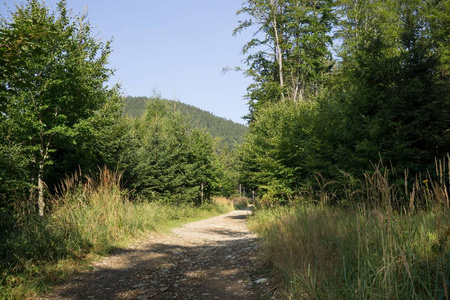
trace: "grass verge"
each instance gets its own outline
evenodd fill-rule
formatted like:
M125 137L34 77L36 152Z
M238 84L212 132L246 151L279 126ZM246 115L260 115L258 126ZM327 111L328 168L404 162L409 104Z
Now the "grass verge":
M440 177L436 182L430 178L416 182L412 190L414 194L404 192L409 200L404 207L393 204L401 202L399 187L395 184L389 184L388 178L378 171L356 190L347 192L353 196L358 193L359 204L340 206L326 205L326 201L305 201L289 207L259 208L250 219L250 229L262 237L261 258L272 270L282 288L279 296L283 299L450 299L450 223L447 188L445 181ZM318 191L318 197L329 199ZM364 195L368 197L364 202Z
M275 275L284 286L284 297L288 299L449 299L448 291L450 279L450 220L442 211L431 211L418 213L409 216L397 214L389 215L388 211L360 209L351 210L306 204L291 208L280 208L268 210L259 210L250 221L250 228L262 237L262 257L273 269Z
M51 212L44 217L40 217L26 211L26 207L18 203L14 215L3 215L7 220L0 224L5 230L1 236L0 251L0 299L19 299L30 298L47 291L53 285L70 274L85 268L93 257L106 254L116 248L123 247L132 240L152 230L166 230L186 222L209 217L232 210L231 202L223 199L198 207L188 204L172 204L141 201L130 201L127 195L120 188L120 173L103 169L98 180L88 177L81 179L76 176L66 179L59 188L58 196L53 199Z

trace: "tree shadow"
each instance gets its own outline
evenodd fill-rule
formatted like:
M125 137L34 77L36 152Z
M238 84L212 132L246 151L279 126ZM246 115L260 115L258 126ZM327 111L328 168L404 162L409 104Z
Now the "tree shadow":
M227 216L227 218L234 219L239 219L246 220L248 217L248 215L241 214L239 215L233 215Z
M112 267L99 267L93 271L79 274L70 279L67 284L56 289L58 299L203 299L270 299L269 295L263 295L259 286L255 288L254 281L260 277L255 270L257 264L254 253L257 246L257 238L241 237L245 232L231 232L227 230L214 230L214 232L230 236L235 239L201 245L189 246L157 243L144 246L140 249L117 249L111 259L117 259L119 263Z

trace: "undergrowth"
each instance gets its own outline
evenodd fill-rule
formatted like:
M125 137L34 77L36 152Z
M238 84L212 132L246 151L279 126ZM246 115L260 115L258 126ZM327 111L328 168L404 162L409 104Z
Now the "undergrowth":
M172 204L135 200L131 201L128 196L120 187L121 173L103 169L98 179L78 174L64 180L59 187L58 191L51 204L51 212L44 217L40 217L31 212L25 201L18 201L14 210L2 210L2 221L0 225L4 230L1 236L0 251L0 299L20 299L32 297L47 290L54 284L75 271L87 266L87 262L95 256L107 254L113 249L123 247L132 239L138 237L151 230L163 230L187 221L203 218L232 210L232 204L225 199L216 205L214 201L199 207L188 204Z
M411 189L389 182L388 174L377 169L373 174L366 174L366 179L347 193L353 197L353 202L346 201L346 205L327 205L330 196L325 188L311 196L301 199L295 204L290 206L269 208L259 208L250 220L250 229L258 233L262 238L262 259L269 265L282 287L280 297L288 299L450 299L450 225L447 177L442 175L443 167L434 181L429 175L426 179L417 178ZM402 201L401 196L409 200L403 207L395 204Z

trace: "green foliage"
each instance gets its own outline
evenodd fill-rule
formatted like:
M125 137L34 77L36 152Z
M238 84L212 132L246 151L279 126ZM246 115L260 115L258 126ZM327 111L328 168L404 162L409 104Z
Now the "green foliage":
M237 185L233 146L241 141L245 127L179 103L145 99L140 102L145 113L139 119L123 116L132 104L143 99L131 98L124 102L118 87L108 87L106 83L113 71L105 66L111 50L109 42L104 44L91 36L91 25L81 17L74 17L68 12L65 1L59 1L56 11L51 11L42 3L36 0L28 0L0 21L0 297L9 299L35 297L34 292L47 287L46 282L62 276L70 269L77 270L80 259L89 253L106 253L111 249L144 232L163 226L170 221L212 215L218 210L210 200L213 194L232 194ZM74 179L65 176L81 170L90 176L75 175ZM40 216L36 215L35 202L37 189ZM122 190L120 180L123 173L124 185L132 191ZM149 200L164 200L177 204L171 205ZM231 209L231 204L227 201L220 209ZM206 132L207 127L217 138ZM44 203L48 213L44 217ZM107 166L117 172L109 172Z
M374 162L381 156L383 160L392 162L398 169L408 168L414 172L423 172L428 165L434 161L434 157L441 157L450 150L449 138L446 132L450 123L449 114L450 103L449 76L441 73L442 66L439 60L441 50L439 46L443 41L441 36L439 41L430 22L437 17L435 9L430 9L433 1L410 1L398 2L378 1L358 8L361 12L350 2L345 7L349 17L342 30L347 40L342 52L343 61L340 74L343 78L343 87L345 91L341 100L346 102L344 114L347 128L353 138L345 142L357 152L357 156ZM359 165L363 171L368 165ZM369 24L365 26L357 26L353 24ZM441 25L445 24L444 18Z
M12 144L0 143L0 207L6 206L8 204L7 198L21 198L25 195L28 188L29 188L29 184L26 179L26 168L28 161L23 152L24 152L21 146L16 144Z
M110 98L117 97L117 92L108 88L105 84L113 71L106 67L108 57L111 51L109 43L103 44L91 36L91 25L81 17L72 17L67 10L65 1L60 1L55 12L50 12L45 5L35 0L30 0L25 3L16 5L16 10L7 18L2 19L0 26L0 69L1 129L4 136L3 145L20 145L21 152L27 159L27 171L23 170L24 179L33 187L30 192L39 189L39 198L40 214L43 214L43 200L44 180L49 187L54 184L48 176L52 171L48 167L63 156L66 146L76 143L77 130L85 120L91 119L106 105ZM66 169L60 172L73 171Z
M284 201L290 199L316 181L314 177L319 170L326 175L336 175L340 172L331 164L329 159L334 159L335 151L328 142L328 138L332 138L335 136L328 136L329 126L333 126L340 121L327 110L331 109L329 103L311 102L296 103L290 102L280 102L261 109L250 126L250 131L246 136L245 144L239 148L240 152L241 182L252 189L259 189L260 196L268 199ZM331 118L321 119L326 113Z
M106 83L113 71L105 66L111 50L109 41L105 44L91 37L91 24L85 21L84 16L74 17L68 12L65 1L59 2L55 11L51 11L42 3L36 0L30 0L18 5L10 15L2 19L0 26L0 99L0 130L2 134L0 141L0 192L1 206L9 206L17 197L24 201L34 201L38 190L39 213L43 215L44 201L44 190L47 198L53 194L61 178L79 169L91 174L99 173L99 166L106 166L124 171L125 184L129 188L134 188L153 199L167 199L200 203L219 191L229 194L237 184L235 172L232 168L232 148L241 141L246 127L214 116L198 109L183 104L145 98L129 98L124 102L117 87L109 88ZM124 112L138 114L137 109L147 114L139 120L122 116ZM207 127L217 139L205 132ZM146 110L148 102L151 107Z
M218 160L217 169L218 183L219 181L218 192L219 194L226 197L230 197L237 192L237 188L239 184L239 170L237 153L236 149L231 150L221 141L216 143L216 155Z
M135 166L132 172L135 177L133 181L133 187L150 199L160 200L158 199L173 200L179 203L186 201L198 204L207 200L218 187L216 167L218 163L214 151L214 142L211 136L202 130L192 128L180 113L173 111L165 101L156 100L148 105L146 114L136 121L136 133L140 145L135 154Z
M138 145L132 129L134 125L132 121L122 117L123 99L116 94L116 91L111 91L111 97L106 100L103 106L99 109L90 117L80 121L74 128L74 134L69 140L63 137L55 138L54 146L58 149L52 156L54 163L51 168L51 173L47 174L46 179L50 187L56 186L59 182L68 172L80 169L86 172L95 173L99 171L98 166L107 166L112 169L119 169L125 172L124 176L128 181L129 177L129 156L132 156Z
M243 7L236 14L245 14L249 19L242 21L233 33L235 35L248 28L256 25L256 34L243 48L243 53L247 56L246 61L248 68L244 73L254 79L254 83L248 87L247 99L249 99L250 115L246 117L253 122L254 114L264 106L281 100L296 101L308 100L311 95L316 95L323 83L332 66L330 48L332 42L331 29L336 17L334 11L334 2L329 0L311 2L302 0L289 1L283 0L248 0L243 3Z
M280 70L274 58L271 64L263 64L272 79L266 78L261 84L256 77L254 85L248 88L258 87L259 92L253 95L257 105L250 104L251 114L250 130L240 151L241 177L243 182L269 201L286 201L312 187L320 189L322 179L339 180L344 177L358 179L380 161L395 167L398 181L404 181L403 170L409 170L410 174L425 174L434 164L435 158L442 159L450 150L450 74L448 70L448 16L443 16L449 9L449 0L438 1L420 0L395 2L382 0L357 2L349 0L340 2L335 11L338 22L336 29L336 61L330 74L323 59L316 67L317 77L313 76L305 83L312 92L306 93L303 99L310 103L287 103L291 98L275 96L271 90L264 90L263 86L278 79L272 76ZM251 40L246 48L276 43L273 30L274 22L297 28L301 38L316 38L324 45L329 33L326 28L334 19L331 14L324 22L324 12L317 15L309 13L306 28L293 17L284 19L276 11L296 11L298 2L285 1L248 1L242 10L260 21L258 25L267 38L263 41ZM317 53L304 42L302 52L312 62L326 54L318 46ZM239 30L250 26L254 20L240 24ZM283 56L284 69L288 68L288 56ZM304 78L302 73L295 73L297 77ZM311 34L302 36L304 29ZM258 68L255 73L262 73Z
M142 97L126 97L124 113L133 117L138 117L147 114L137 122L143 122L135 134L139 136L137 144L141 145L142 137L148 135L143 144L148 148L141 147L141 153L144 161L140 162L138 158L134 158L134 164L138 165L134 170L135 174L130 177L125 175L129 182L134 182L137 177L144 178L146 182L133 183L132 187L142 190L153 191L146 194L158 198L166 191L163 198L170 198L173 191L178 190L175 197L181 199L182 182L186 181L187 176L196 176L186 185L190 190L188 198L193 199L199 195L199 188L203 182L204 200L214 193L229 196L235 193L238 185L237 162L235 147L241 143L247 127L218 117L194 107L178 102L163 99ZM149 178L147 174L154 174L157 178L162 174L156 170L164 170L177 173L177 180ZM153 156L153 160L148 158L147 151L160 153ZM182 171L188 163L192 165L187 171ZM175 149L171 150L163 145L169 145ZM172 142L172 138L177 139L177 143ZM172 169L164 169L171 164ZM216 139L212 140L208 136L209 134ZM212 144L214 151L213 157L211 151ZM151 166L159 166L154 170ZM186 156L190 157L186 163ZM160 189L156 194L155 189Z
M144 114L148 105L157 100L167 103L167 104L170 109L181 113L183 117L188 119L191 126L195 128L203 129L210 133L213 137L218 138L230 149L235 148L236 144L242 144L244 134L247 130L246 126L221 118L193 106L176 101L173 101L164 99L141 97L136 97L126 96L125 101L124 114L133 117L138 117Z

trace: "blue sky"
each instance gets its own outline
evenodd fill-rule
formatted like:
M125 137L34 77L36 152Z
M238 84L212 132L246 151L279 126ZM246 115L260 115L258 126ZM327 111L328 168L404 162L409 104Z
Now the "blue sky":
M118 69L112 81L121 83L124 94L134 96L152 96L154 90L159 91L163 98L174 99L190 104L236 122L244 123L241 117L248 113L246 101L243 97L251 80L234 71L223 73L222 68L228 66L243 66L242 46L251 39L252 32L246 32L236 37L232 37L232 31L244 17L236 16L236 12L241 6L243 0L130 0L126 1L110 0L67 0L67 5L76 15L82 13L86 5L88 9L88 18L94 27L93 32L103 41L113 39L113 52L110 58L110 66ZM6 9L5 4L10 8L14 7L15 0L0 1L0 13L5 16ZM46 5L52 8L56 7L57 0L46 0Z

